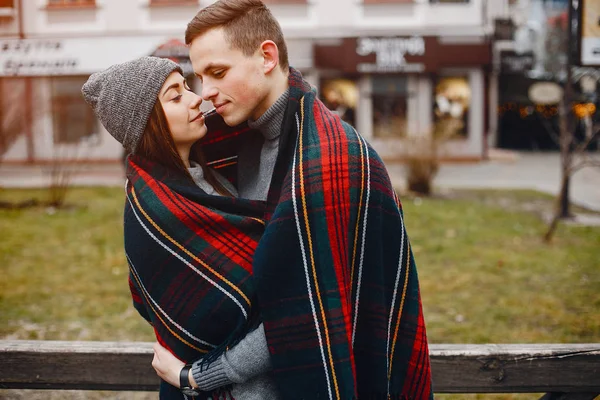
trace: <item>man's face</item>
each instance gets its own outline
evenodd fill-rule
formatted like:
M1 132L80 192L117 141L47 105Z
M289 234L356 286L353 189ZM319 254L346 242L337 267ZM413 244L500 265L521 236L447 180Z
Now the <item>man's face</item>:
M264 59L259 49L250 57L245 56L240 50L232 49L227 42L222 28L215 28L196 38L190 44L190 58L193 65L194 71L202 82L202 98L213 103L217 111L229 126L234 126L251 119L256 120L268 109L265 105L269 87L265 74Z

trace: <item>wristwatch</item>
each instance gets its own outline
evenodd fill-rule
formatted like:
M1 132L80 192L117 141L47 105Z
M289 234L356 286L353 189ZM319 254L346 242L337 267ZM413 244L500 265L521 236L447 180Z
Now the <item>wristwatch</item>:
M180 372L180 389L184 395L189 396L198 396L201 392L197 389L192 387L189 378L189 372L192 367L192 364L186 364Z

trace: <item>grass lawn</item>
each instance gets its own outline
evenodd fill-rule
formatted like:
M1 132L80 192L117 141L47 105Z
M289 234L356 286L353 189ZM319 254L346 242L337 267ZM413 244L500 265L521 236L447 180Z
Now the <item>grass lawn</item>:
M404 199L403 204L405 211L405 221L417 263L429 340L433 343L511 343L600 342L600 227L560 226L551 245L544 244L541 239L546 227L538 213L544 209L550 210L553 203L552 197L528 191L506 192L483 191L459 194L451 200L435 199Z
M431 343L505 343L600 342L600 227L560 226L551 245L544 244L541 239L545 226L536 212L552 207L552 198L533 192L455 192L443 198L424 199L403 197L405 220L417 262L429 339ZM127 284L127 269L122 246L122 213L124 201L123 190L119 188L74 188L66 201L76 207L66 210L33 209L0 211L0 339L119 340L153 340L152 331L132 307ZM0 199L13 201L45 196L44 192L28 190L1 190ZM536 395L438 396L444 399L534 399Z
M0 338L64 340L153 340L152 332L146 322L142 320L132 306L127 284L128 268L124 257L122 219L125 192L119 188L75 188L69 194L67 203L73 205L73 209L61 210L35 208L24 210L0 210L0 270L3 277L0 281ZM44 198L44 191L16 190L3 190L0 194L2 200L18 201L28 198Z

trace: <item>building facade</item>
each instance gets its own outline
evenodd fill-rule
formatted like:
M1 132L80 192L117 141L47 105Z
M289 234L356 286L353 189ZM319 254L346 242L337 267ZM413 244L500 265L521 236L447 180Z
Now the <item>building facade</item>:
M345 119L353 123L385 159L401 158L407 146L407 138L431 135L438 122L449 119L457 122L457 133L448 144L446 157L461 159L484 159L495 127L498 88L492 65L492 32L494 19L508 12L508 0L265 0L280 23L287 39L290 63L318 88L322 100ZM113 162L123 157L120 145L105 131L81 97L80 88L90 75L113 64L145 55L168 57L180 61L194 88L199 91L201 85L193 76L183 39L185 27L196 12L213 0L0 0L0 154L3 162L46 162L58 158Z
M571 73L570 95L571 111L567 117L576 141L580 143L585 142L593 130L593 126L600 122L600 113L596 112L600 105L600 30L600 2L596 0L519 0L513 2L507 19L498 20L494 44L494 70L498 80L498 121L494 142L497 147L514 150L558 151L560 146L558 138L559 126L559 104L565 99L568 68ZM597 139L590 142L588 150L596 151L600 147Z

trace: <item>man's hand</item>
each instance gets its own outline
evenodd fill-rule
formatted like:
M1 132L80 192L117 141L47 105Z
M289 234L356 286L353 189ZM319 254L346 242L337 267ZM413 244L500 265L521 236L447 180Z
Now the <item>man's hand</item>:
M157 342L153 345L154 357L152 362L152 366L156 371L159 377L170 384L178 388L180 387L179 373L185 364L170 353L167 349L163 347Z

